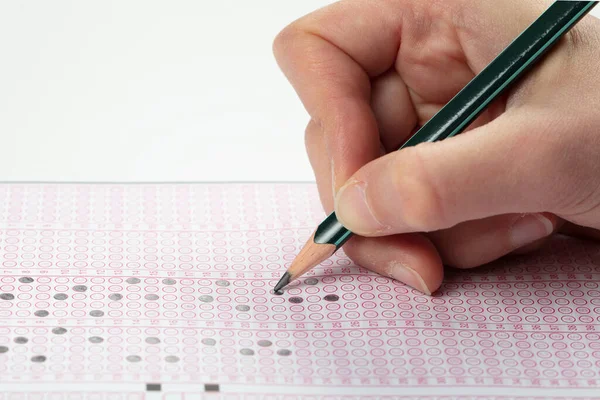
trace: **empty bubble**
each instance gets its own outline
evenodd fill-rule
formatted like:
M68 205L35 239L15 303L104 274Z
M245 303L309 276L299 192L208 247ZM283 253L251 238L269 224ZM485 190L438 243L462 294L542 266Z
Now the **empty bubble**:
M75 285L77 286L73 286L73 290L77 292L84 292L88 289L87 286L83 285Z
M244 348L240 350L240 353L243 355L254 355L254 351L252 349L246 348Z
M212 302L214 300L213 296L209 295L201 295L200 297L199 295L199 300L203 302Z
M117 293L113 293L108 296L110 300L117 301L121 300L124 297L121 294Z
M0 299L5 300L12 300L14 299L14 295L10 293L4 293L0 294Z
M104 312L100 310L94 310L90 311L89 315L93 317L100 317L104 315Z
M277 351L277 354L281 356L287 356L291 355L291 351L287 349L281 349Z
M62 327L56 327L52 329L52 333L54 334L61 335L66 333L67 331L68 330Z
M173 279L171 278L166 278L162 280L162 283L166 285L173 285L177 282Z
M250 307L247 305L238 305L234 308L236 308L236 310L240 311L245 312L250 310Z
M46 360L46 356L40 355L36 356L33 356L31 359L32 362L45 362Z
M28 339L24 337L15 337L14 340L15 343L20 344L24 344L28 342Z
M125 280L129 284L137 284L141 282L142 281L138 278L134 277L131 277Z
M151 344L156 344L160 343L160 339L156 337L148 337L145 339L146 343Z
M105 340L101 337L95 336L93 336L89 338L89 341L92 343L101 343Z
M201 341L204 345L213 346L216 344L216 340L211 338L203 338Z
M151 301L159 299L159 296L155 294L146 294L144 298L147 300L151 300Z
M272 345L272 342L268 340L260 340L256 343L260 346L263 347L268 347Z
M29 277L23 277L19 278L19 280L21 283L31 283L35 280L33 278Z
M172 355L170 355L165 357L165 361L170 363L174 363L179 361L180 360L179 357Z
M141 361L141 357L136 355L130 355L126 357L127 361L132 362L139 362Z
M54 299L59 300L66 300L68 297L68 295L63 293L58 293L54 295Z
M34 315L40 317L45 317L49 315L49 312L45 310L39 310L34 312Z

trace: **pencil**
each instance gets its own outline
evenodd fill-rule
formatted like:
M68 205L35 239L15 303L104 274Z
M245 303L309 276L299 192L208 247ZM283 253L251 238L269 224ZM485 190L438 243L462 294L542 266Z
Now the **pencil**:
M454 97L399 148L401 149L422 143L438 141L459 134L484 111L486 107L530 68L571 28L596 5L598 1L556 1L535 21L526 29L483 70L476 76ZM333 212L321 223L273 289L276 293L293 281L335 253L353 234L340 223Z

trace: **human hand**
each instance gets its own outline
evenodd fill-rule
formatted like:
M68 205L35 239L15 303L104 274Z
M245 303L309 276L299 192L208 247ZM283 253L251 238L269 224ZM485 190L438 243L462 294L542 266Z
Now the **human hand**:
M300 97L311 118L306 130L306 147L316 178L322 203L327 213L335 209L339 221L357 235L343 247L347 255L360 265L403 282L428 294L439 288L443 277L443 264L461 268L477 267L507 254L535 249L556 232L600 238L600 151L600 21L589 15L573 28L521 83L493 103L463 134L445 140L394 151L445 104L551 4L547 2L522 1L348 0L333 4L300 19L285 28L274 41L274 52L278 63Z

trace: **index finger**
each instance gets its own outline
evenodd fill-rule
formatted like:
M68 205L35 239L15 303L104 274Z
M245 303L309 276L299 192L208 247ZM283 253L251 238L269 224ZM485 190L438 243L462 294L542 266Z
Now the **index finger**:
M292 23L279 34L274 43L274 53L280 67L296 91L311 117L320 127L324 136L336 191L355 172L362 166L380 155L380 144L376 120L370 105L371 88L369 78L382 74L394 65L400 44L401 9L396 2L347 1L337 3L317 11Z

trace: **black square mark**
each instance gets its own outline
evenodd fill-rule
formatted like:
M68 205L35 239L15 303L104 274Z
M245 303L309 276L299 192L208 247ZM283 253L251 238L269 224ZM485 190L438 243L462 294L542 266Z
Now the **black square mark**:
M148 383L150 384L146 384L146 391L161 391L161 384L152 384Z
M220 391L219 384L205 384L205 392L218 392Z

